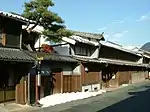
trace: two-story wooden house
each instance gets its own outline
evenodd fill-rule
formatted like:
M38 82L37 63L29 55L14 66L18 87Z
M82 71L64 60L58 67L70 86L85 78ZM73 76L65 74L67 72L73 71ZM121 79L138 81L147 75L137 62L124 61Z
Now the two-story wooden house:
M93 64L94 58L98 58L99 54L99 42L100 40L104 40L104 38L102 34L97 34L74 31L71 31L73 32L73 36L69 37L63 37L62 40L64 42L55 45L51 45L53 48L56 54L63 58L67 56L69 60L69 57L79 60L80 63L74 63L74 65L73 67L70 63L67 67L64 62L64 64L60 64L58 61L52 64L52 60L46 60L42 62L43 67L46 67L46 62L50 61L47 67L47 68L51 69L52 68L61 68L62 70L63 77L73 77L70 79L66 79L69 81L65 81L65 78L63 78L63 82L64 82L62 92L69 92L82 91L86 91L88 87L89 88L91 88L88 91L94 90L94 88L96 89L100 89L100 80L101 80L100 76L101 72L100 73L100 68L95 68L93 67L95 62ZM38 40L33 42L35 42L35 45L30 45L37 48L38 46L41 47L44 38L42 36L35 40ZM93 59L93 61L91 62L85 63L76 58L78 58L79 57L84 58L85 56L88 60L89 58ZM39 33L41 32L42 28L38 26L40 28L35 28L33 32L36 33L36 32ZM50 58L53 54L47 53L46 55L49 55ZM87 67L85 66L90 66L88 71L86 69ZM67 70L68 70L68 72L64 72ZM101 65L98 66L102 67ZM54 65L56 64L57 66ZM92 85L92 89L91 87Z
M50 46L46 45L49 49L50 48L47 52L46 50L45 52L45 44L48 44L48 42L45 43L45 40L43 40L49 37L44 38L44 35L40 35L41 31L40 28L42 27L37 26L29 35L24 27L23 28L23 43L25 52L29 55L35 58L40 57L43 59L41 60L40 61L40 69L39 67L40 75L40 84L37 84L39 79L32 74L36 74L35 71L37 69L33 69L29 72L31 76L32 77L30 77L32 81L30 81L32 86L31 85L30 90L31 90L28 96L28 102L33 103L36 101L40 100L39 99L48 95L59 93L70 92L80 91L80 75L78 67L79 64L78 61L71 56L69 55L60 54L55 50L53 46ZM37 92L40 91L39 93Z
M19 95L25 94L24 91L22 91L20 82L23 77L28 74L28 69L33 66L34 59L23 52L21 48L22 40L22 25L27 23L28 21L27 19L23 18L20 16L9 13L8 13L1 11L0 12L0 73L1 71L0 80L0 102L4 102L12 100L16 101L15 100L15 99L19 101L22 98L17 95L21 94ZM23 81L22 85L24 83Z
M90 91L99 90L101 87L101 70L104 66L104 64L101 64L101 62L97 60L99 56L100 45L99 41L103 41L104 39L103 34L88 33L84 32L73 31L72 30L73 34L71 37L67 38L68 37L63 37L62 40L66 42L66 45L58 46L54 47L54 49L59 53L57 54L69 55L75 58L76 59L82 63L78 66L78 67L80 75L81 83L81 90L84 91Z
M104 87L117 87L123 84L127 84L134 83L136 82L145 80L146 76L147 78L149 65L146 61L140 61L147 58L141 54L141 53L130 50L123 48L123 46L118 45L114 43L108 41L106 42L101 42L100 46L99 59L97 60L102 60L106 62L107 63L107 67L105 67L102 71L102 79L104 83L103 84Z
M55 78L59 84L54 86L56 87L55 88L59 87L58 88L56 93L68 92L83 91L92 91L100 89L103 87L117 87L123 84L127 84L132 83L139 81L145 80L147 76L149 65L148 61L142 61L144 60L142 59L147 60L146 57L141 54L141 53L125 49L121 46L111 42L105 41L103 43L104 38L102 34L87 33L83 32L73 31L72 30L73 34L71 37L63 37L62 40L64 42L54 45L50 45L54 48L55 54L47 53L35 52L35 54L41 54L38 56L40 56L44 57L41 63L43 74L44 77L46 71L55 71L52 73L59 73L58 78L59 79ZM35 38L33 43L32 38L27 41L26 40L26 44L31 44L32 48L36 46L36 47L41 47L42 45L42 41L44 42L45 40L40 41L44 37L38 37L36 40ZM41 32L41 28L37 29L36 31L35 29L33 34L37 32L39 33ZM45 78L46 81L40 82L43 83L48 84L49 81ZM61 63L55 58L53 57L59 57L58 59L62 60ZM50 94L50 90L48 90L48 94L46 93L45 92L43 96ZM72 61L70 62L67 61L71 59ZM40 90L45 91L46 91L47 87L46 89ZM34 54L32 51L31 55ZM78 60L78 62L76 61L74 60ZM40 85L44 87L42 84ZM36 45L35 44L36 41Z
M80 65L81 76L82 84L82 90L88 90L90 91L95 89L92 87L99 88L97 81L98 82L99 82L101 87L117 87L123 84L127 84L145 80L146 77L148 77L149 59L144 55L138 52L133 51L126 49L119 45L115 43L108 41L101 41L96 39L97 35L93 34L93 38L87 36L89 36L90 35L85 35L89 33L78 32L74 32L74 36L73 36L69 38L64 37L63 40L67 42L66 45L54 48L61 54L71 55L76 59L77 59L82 62L82 66Z

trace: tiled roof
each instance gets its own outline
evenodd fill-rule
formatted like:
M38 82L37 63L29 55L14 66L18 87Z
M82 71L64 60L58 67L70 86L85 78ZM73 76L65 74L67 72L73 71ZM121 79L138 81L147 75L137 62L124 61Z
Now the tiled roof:
M93 33L83 32L70 30L74 35L79 36L84 38L95 39L101 40L105 40L103 34Z
M132 66L145 67L149 67L149 64L144 64L140 63L142 64L135 62L122 60L112 59L100 58L97 60L102 61L104 61L109 64L121 65Z
M98 59L94 58L80 57L75 56L74 58L80 61L85 62L99 63L106 63L116 65L120 65L131 66L144 67L149 67L150 68L149 64L140 64L135 62L120 60L111 59L101 58Z
M30 56L31 56L36 59L38 57L43 57L43 60L48 60L55 61L68 62L78 62L78 61L70 56L66 56L62 55L54 54L42 52L28 51L23 51L25 52Z
M14 61L29 62L33 62L34 60L35 59L31 57L25 53L21 50L20 49L6 48L0 48L0 60L10 61Z
M71 30L68 29L68 31L72 32L73 34L73 35L82 37L83 38L92 39L105 40L103 34L93 33L83 32ZM38 25L31 31L40 33L44 31L44 28L42 26ZM30 24L28 28L32 27L34 24ZM25 26L22 27L23 29L27 27Z
M6 17L20 21L26 23L26 22L35 23L35 22L26 18L25 18L20 15L14 14L8 12L0 11L0 16L2 16Z

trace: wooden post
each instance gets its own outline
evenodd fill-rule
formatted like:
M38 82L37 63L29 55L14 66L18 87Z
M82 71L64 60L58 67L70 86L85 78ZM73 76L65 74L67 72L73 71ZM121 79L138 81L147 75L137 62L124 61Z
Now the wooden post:
M5 46L6 44L6 35L3 27L2 30L2 45Z
M102 89L102 71L100 71L99 74L99 79L100 89Z
M30 73L28 73L28 101L27 101L29 105L30 103Z
M40 91L41 79L40 81L41 75L40 77L39 71L37 76L36 74L36 104L37 102L37 105L40 98Z
M25 79L24 84L24 97L25 99L24 100L26 104L27 102L27 84Z
M63 93L63 72L61 72L61 93Z
M36 88L36 102L37 104L39 99L38 88L38 75L36 75L36 82L35 80L36 86L35 85Z

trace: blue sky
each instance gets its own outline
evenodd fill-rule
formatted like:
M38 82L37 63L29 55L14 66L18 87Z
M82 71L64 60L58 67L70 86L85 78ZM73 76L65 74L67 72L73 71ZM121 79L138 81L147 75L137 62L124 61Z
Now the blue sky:
M68 29L77 30L81 31L98 33L105 32L105 36L106 40L109 40L127 46L133 45L135 46L139 46L139 47L150 40L150 8L149 3L150 5L150 0L53 0L55 4L55 5L51 10L55 12L65 20L65 23ZM2 0L0 4L0 10L7 11L12 11L14 12L21 13L23 9L23 3L26 1L30 1L28 0Z

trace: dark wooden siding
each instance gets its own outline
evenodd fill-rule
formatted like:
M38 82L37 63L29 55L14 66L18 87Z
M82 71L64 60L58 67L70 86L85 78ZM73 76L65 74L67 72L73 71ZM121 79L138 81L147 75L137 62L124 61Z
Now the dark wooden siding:
M149 58L143 58L143 63L148 64L149 64L150 60Z
M20 46L20 38L22 27L21 23L17 21L7 18L3 18L3 19L1 18L0 22L2 30L3 36L3 42L5 39L5 43L3 43L4 46L11 47L19 48Z
M100 53L99 55L101 59L102 58L117 59L124 60L133 61L137 61L141 58L133 54L129 53L119 50L109 47L103 46L101 46Z

